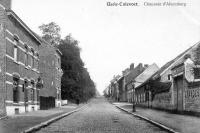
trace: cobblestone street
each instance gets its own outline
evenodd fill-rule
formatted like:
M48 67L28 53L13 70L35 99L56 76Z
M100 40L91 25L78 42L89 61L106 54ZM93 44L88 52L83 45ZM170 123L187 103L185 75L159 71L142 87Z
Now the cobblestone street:
M64 118L38 131L38 133L53 133L57 132L62 133L60 132L80 133L78 132L85 133L99 133L103 132L116 133L164 133L166 132L153 125L149 123L138 118L136 118L119 110L115 107L102 98L96 98L98 99L93 99L84 109L71 115Z

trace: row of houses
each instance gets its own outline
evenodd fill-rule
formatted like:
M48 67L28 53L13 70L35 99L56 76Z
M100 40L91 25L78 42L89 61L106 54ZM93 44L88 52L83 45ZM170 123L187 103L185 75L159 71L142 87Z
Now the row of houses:
M51 45L46 42L42 39L36 34L20 19L15 12L11 10L11 0L0 0L0 116L10 115L42 109L47 109L62 105L61 104L61 78L63 73L61 69L61 57L62 53L58 49Z
M130 67L122 72L122 75L114 76L109 85L104 91L104 94L109 97L116 101L125 102L132 102L134 101L137 106L141 106L145 107L161 109L174 111L187 112L200 112L200 43L197 43L189 48L172 60L168 62L160 68L156 64L148 65L144 65L144 66L140 63L135 69L133 64L130 65Z

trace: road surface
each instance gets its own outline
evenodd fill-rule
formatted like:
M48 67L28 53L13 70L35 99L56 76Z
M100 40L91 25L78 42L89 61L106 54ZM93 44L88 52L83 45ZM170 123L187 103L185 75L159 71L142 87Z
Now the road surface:
M91 101L84 109L62 119L38 131L38 133L91 133L165 133L167 132L145 121L138 118L134 117L131 115L121 111L111 104L106 101L106 99L102 98L96 98Z

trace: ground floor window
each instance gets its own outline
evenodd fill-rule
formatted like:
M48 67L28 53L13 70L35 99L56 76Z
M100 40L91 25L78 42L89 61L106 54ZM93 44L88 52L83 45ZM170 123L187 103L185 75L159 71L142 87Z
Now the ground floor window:
M35 84L33 80L31 82L31 101L34 102L35 98L34 99L35 95L35 91L34 87L35 89Z
M19 101L19 78L13 77L13 101L14 103L18 103Z

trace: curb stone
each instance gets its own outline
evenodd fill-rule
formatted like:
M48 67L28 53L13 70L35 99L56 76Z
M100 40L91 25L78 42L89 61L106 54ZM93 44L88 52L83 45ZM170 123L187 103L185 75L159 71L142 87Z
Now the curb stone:
M157 126L171 133L181 133L176 131L175 130L164 125L160 123L154 121L148 118L138 114L136 114L126 110L125 109L118 106L114 104L113 103L114 106L127 113L131 114L136 117L140 118L153 124L156 126Z
M84 108L84 107L88 104L84 105L81 107L70 112L68 112L64 114L57 116L46 121L41 123L26 130L21 132L22 133L30 133L38 130L47 126L56 121L58 121L58 120L63 118L76 112Z

